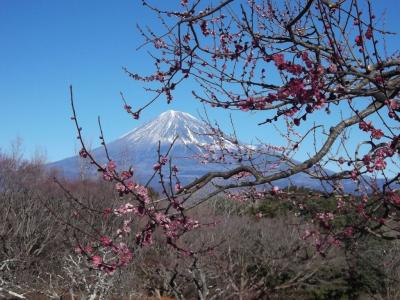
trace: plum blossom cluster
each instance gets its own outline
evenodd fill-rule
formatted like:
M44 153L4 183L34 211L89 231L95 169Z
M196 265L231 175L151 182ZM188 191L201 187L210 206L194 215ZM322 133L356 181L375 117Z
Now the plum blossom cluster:
M127 218L123 220L121 228L117 230L116 234L118 237L129 236L132 230L133 220L139 217L148 219L147 225L145 225L143 229L136 233L136 244L140 246L150 246L153 242L153 236L158 228L162 229L164 235L167 239L169 243L175 242L181 235L198 227L199 225L198 221L196 221L182 214L180 215L173 215L171 216L166 214L161 210L157 210L152 206L144 206L140 205L136 206L130 203L127 203L114 210L116 216ZM183 207L176 198L172 202L172 207L176 210L182 213L183 211Z
M163 229L165 234L170 240L174 240L178 238L182 231L189 231L198 227L199 226L199 222L190 218L186 217L167 217L163 212L159 212L155 214L155 222L160 225Z
M133 258L132 252L125 243L121 242L114 244L110 238L106 236L102 236L99 241L88 244L85 246L80 245L75 248L75 252L77 255L81 255L85 256L88 260L92 268L98 269L110 274L114 273L116 269L125 266L130 263Z
M322 213L317 213L316 218L316 219L320 221L321 225L326 228L330 228L330 223L334 218L334 214L331 212L320 212Z
M177 240L185 233L199 227L199 222L188 217L184 216L168 216L161 212L157 212L151 215L151 219L142 231L136 233L136 244L140 246L149 246L153 244L153 237L155 233L157 228L161 228L163 234L166 239L167 243L177 248L176 244Z
M149 192L147 188L139 184L134 182L131 180L127 181L124 182L124 181L116 183L115 188L119 193L120 196L123 196L125 194L134 193L139 199L142 203L150 203L150 199Z
M122 216L131 213L136 214L140 216L143 216L144 214L144 208L142 205L138 206L136 206L128 202L122 205L118 208L114 209L114 211L115 215L120 216Z
M368 122L362 121L359 123L359 127L362 131L366 132L370 132L371 136L372 139L376 139L377 140L381 139L384 135L382 130L380 129L375 129L370 121Z
M153 168L155 171L159 171L163 165L164 165L168 162L168 158L163 156L160 156L159 161L153 165Z
M114 160L109 160L106 165L101 165L97 163L87 151L83 148L80 152L81 158L89 158L97 166L105 181L115 181L115 190L119 193L120 197L131 196L132 201L122 204L115 208L107 208L103 213L103 218L106 219L113 215L119 218L121 224L115 232L113 237L104 235L100 237L97 241L91 243L84 247L80 246L76 247L76 253L80 255L85 255L91 263L92 267L111 273L118 268L127 265L133 258L133 252L136 247L143 247L152 245L153 241L153 237L157 230L162 232L168 244L183 251L176 243L179 238L187 232L199 227L199 223L184 214L183 202L178 197L167 197L166 201L170 203L171 209L158 209L156 205L151 198L150 192L148 188L132 180L134 174L132 169L126 170L119 172L117 164ZM158 172L168 161L168 157L160 155L158 161L154 166L153 171ZM172 174L176 182L175 186L177 193L181 188L180 182L178 178L178 167L174 165L171 169ZM133 233L134 237L134 245L129 246L122 241L128 239ZM143 226L138 226L138 222L144 224ZM175 214L172 212L179 212L179 214ZM171 210L172 214L167 212Z
M114 237L103 235L96 241L89 243L85 246L78 245L74 251L79 255L84 255L88 260L92 267L111 274L118 268L126 266L134 257L135 248L151 246L154 240L154 236L157 231L162 233L168 244L181 251L189 253L193 253L177 246L177 240L184 234L199 227L199 222L183 214L175 215L166 214L164 210L156 210L153 206L135 205L131 203L126 203L113 210L114 215L123 219L120 227L115 233ZM183 212L183 208L176 198L172 206L178 211ZM130 239L132 233L134 236L134 245L129 246L123 240ZM135 220L148 220L144 226L140 227L135 224ZM108 210L106 216L108 219L110 213Z
M305 51L297 54L300 59L300 63L296 64L289 60L286 60L284 54L280 53L264 56L264 59L267 63L272 61L279 72L285 72L289 75L287 82L279 88L276 92L272 92L262 97L249 97L244 100L237 99L236 101L232 102L230 106L237 107L243 111L256 110L264 110L276 102L286 101L291 104L287 107L277 112L277 117L281 115L292 116L299 112L303 106L305 108L306 114L302 117L305 121L307 114L312 112L317 109L323 108L327 100L325 79L323 75L326 73L332 73L333 69L332 65L327 71L321 64L315 63L309 56L308 52ZM300 118L296 118L294 121L296 125L300 125ZM268 122L272 122L273 119L269 119Z
M388 158L392 157L395 153L394 149L389 146L391 145L386 145L382 147L380 147L374 151L372 155L368 154L364 156L362 160L364 165L367 169L368 172L373 172L373 170L375 170L380 171L385 169L387 164L386 163L385 159Z
M317 230L310 229L306 229L303 235L302 234L302 239L306 240L310 240L311 242L315 247L317 251L323 255L327 249L332 246L339 247L343 246L341 240L337 237L331 234L326 235L321 232Z

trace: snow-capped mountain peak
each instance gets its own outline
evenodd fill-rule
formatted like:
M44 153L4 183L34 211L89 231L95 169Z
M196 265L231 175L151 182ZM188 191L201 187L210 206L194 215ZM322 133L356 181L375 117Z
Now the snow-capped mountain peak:
M177 137L176 143L181 144L210 144L213 140L208 134L207 125L189 114L184 112L169 110L159 115L157 118L123 136L119 140L120 142L137 143L158 143L159 141L162 143L171 143Z

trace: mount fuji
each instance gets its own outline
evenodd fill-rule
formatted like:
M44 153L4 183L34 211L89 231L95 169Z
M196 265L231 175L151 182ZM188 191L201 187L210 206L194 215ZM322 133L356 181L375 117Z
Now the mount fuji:
M188 183L210 171L220 171L239 166L243 162L233 161L227 164L209 163L205 164L193 157L200 157L207 153L204 148L206 146L219 145L223 144L224 148L232 152L237 151L237 145L224 138L217 138L211 135L207 124L184 112L170 110L163 113L153 120L127 133L116 140L106 144L110 156L118 166L126 170L131 166L134 172L135 180L141 183L146 183L153 174L153 166L158 160L158 148L161 154L165 154L174 140L176 140L168 156L172 163L179 168L179 179L183 185ZM48 164L49 168L58 170L66 178L75 179L84 177L89 178L96 177L98 173L95 166L91 165L88 161L77 156L73 156L59 161ZM298 173L287 179L283 179L273 183L281 187L292 185L301 186L319 190L323 189L320 181L313 179L308 175L303 173ZM264 169L268 169L267 164L273 164L280 159L265 152L254 159L260 164L264 164ZM106 154L103 147L97 147L90 152L101 165L107 162ZM355 189L354 182L345 179L342 183L346 191ZM150 185L158 191L160 187L156 176ZM276 170L288 167L282 164ZM218 149L214 151L218 157ZM254 145L248 148L256 148Z
M205 164L194 158L205 153L203 146L215 144L215 139L209 135L209 131L206 124L187 113L170 110L163 113L153 120L125 134L119 138L107 144L107 149L111 158L116 162L117 166L127 169L132 166L135 176L135 180L143 183L147 181L153 173L153 166L158 160L158 156L157 152L159 148L161 154L165 154L168 150L174 141L169 157L173 164L178 166L179 170L179 177L182 184L188 183L192 180L212 170L221 169L221 166L213 163ZM82 177L88 177L92 178L96 176L97 172L96 168L90 164L88 160L83 159L78 156L74 156L48 164L49 168L58 170L61 174L67 178L74 179ZM99 147L90 151L97 161L105 164L107 161L106 154L103 147ZM225 141L225 147L232 148L233 146L229 141ZM153 187L158 184L154 182Z

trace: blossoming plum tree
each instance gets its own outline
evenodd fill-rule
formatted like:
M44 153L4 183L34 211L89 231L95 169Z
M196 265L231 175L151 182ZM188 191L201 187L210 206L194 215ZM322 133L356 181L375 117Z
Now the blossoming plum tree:
M225 136L218 128L210 127L210 133L220 140L218 163L238 162L229 171L211 172L182 187L178 179L179 169L168 161L168 153L159 153L159 159L154 166L154 174L159 176L164 198L156 200L150 198L147 186L130 181L134 170L120 171L110 157L106 167L96 162L84 145L75 112L73 116L82 145L81 156L91 160L98 168L105 180L117 182L116 188L121 195L128 195L135 200L112 211L125 218L119 236L129 234L133 215L143 217L147 220L136 235L136 246L150 245L156 228L161 228L168 243L190 255L192 250L183 250L176 242L181 234L200 225L186 215L186 211L192 207L187 199L203 187L212 185L214 189L202 200L227 191L233 197L239 197L238 188L251 190L254 197L262 197L265 192L284 199L288 192L278 189L274 182L304 172L329 188L325 192L336 199L335 207L317 211L309 211L308 203L292 201L299 211L311 212L314 224L303 236L312 239L321 252L331 245L340 245L344 239L354 239L366 233L389 239L397 238L400 200L396 185L400 175L397 164L400 145L398 128L400 105L400 55L396 52L390 54L383 42L392 33L382 28L379 16L374 15L371 0L279 0L223 0L217 1L181 0L175 10L163 10L154 3L143 0L143 6L156 14L166 30L161 33L148 29L139 29L145 41L143 47L151 48L155 71L149 75L138 74L125 70L130 77L149 85L148 91L156 94L142 107L135 109L124 99L126 111L137 120L143 111L165 96L168 103L172 102L174 90L188 82L195 86L193 93L195 99L217 109L265 112L265 119L259 125L270 127L275 123L285 124L285 128L279 128L287 142L285 146L275 146L272 152L286 168L274 168L253 161L258 150L241 145L236 137ZM112 270L132 259L126 244L117 244L113 238L102 238L98 245L110 249L118 258L107 263L93 252L89 253L96 267ZM291 158L311 140L315 151L304 161L298 162ZM351 182L357 187L354 193L345 193L344 182ZM223 146L226 140L237 146L237 152ZM171 171L168 179L162 170L169 167ZM215 162L215 156L206 156L206 160ZM349 139L354 140L356 145L349 145ZM327 166L337 172L327 172ZM315 124L323 119L327 123Z

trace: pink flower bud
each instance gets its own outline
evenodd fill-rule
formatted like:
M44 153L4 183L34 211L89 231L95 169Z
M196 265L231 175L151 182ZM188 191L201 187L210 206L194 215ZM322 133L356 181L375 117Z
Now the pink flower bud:
M115 162L111 160L111 161L108 162L107 167L110 172L116 171L115 170L117 166Z
M101 244L106 247L109 246L113 245L112 244L112 240L107 236L102 236L100 239Z
M83 158L86 158L88 155L87 151L85 149L81 149L79 152L79 156Z
M96 255L92 257L92 262L95 267L99 267L102 264L103 260L101 256L97 255Z

